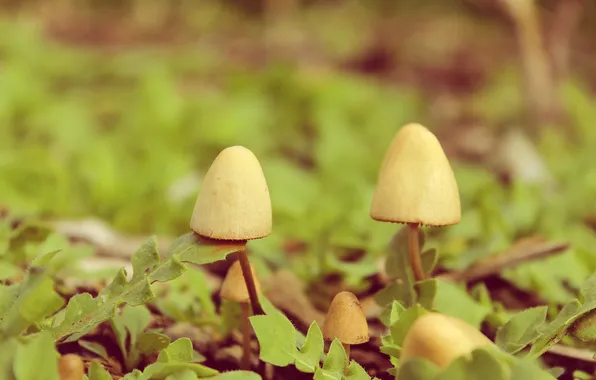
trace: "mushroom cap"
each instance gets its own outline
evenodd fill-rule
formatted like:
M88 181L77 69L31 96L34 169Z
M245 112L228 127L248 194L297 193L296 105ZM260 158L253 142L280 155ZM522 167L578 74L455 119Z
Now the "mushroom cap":
M239 303L245 303L249 302L250 298L243 274L241 264L240 266L240 261L236 260L230 267L220 289L220 298ZM261 292L261 286L252 263L250 264L257 293Z
M272 215L270 195L263 171L257 158L249 149L241 146L233 146L225 149L219 153L206 174L198 196L190 223L190 227L194 232L213 239L230 240L246 240L262 238L270 234L272 227Z
M382 164L370 212L371 217L376 220L388 222L413 223L431 226L440 226L456 224L460 222L461 216L461 210L458 186L453 171L445 154L439 142L433 133L420 124L410 123L401 128L393 139Z
M445 368L455 359L463 355L468 355L475 349L488 346L494 346L493 342L480 332L464 321L460 319L434 312L423 315L412 324L405 337L401 354L400 360L403 364L408 360L414 358L424 358L433 362L439 366Z
M59 376L61 380L82 380L85 371L84 364L82 360L78 355L72 354L67 354L60 357L58 362L58 366Z
M359 301L355 295L347 291L342 291L333 298L324 321L322 330L325 340L332 340L336 338L343 344L349 344L351 345L364 343L369 341L369 333L367 321Z

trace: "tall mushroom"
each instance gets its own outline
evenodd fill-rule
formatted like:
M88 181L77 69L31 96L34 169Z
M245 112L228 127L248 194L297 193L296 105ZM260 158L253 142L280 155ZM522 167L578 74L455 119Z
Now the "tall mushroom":
M272 227L272 216L270 196L264 173L256 156L247 148L240 146L233 146L225 149L219 153L206 174L198 196L190 223L191 229L196 233L208 238L221 240L244 241L263 238L270 234ZM238 257L254 314L265 314L260 305L248 257L245 250L238 252Z
M410 123L401 128L393 139L382 164L370 212L372 218L379 221L408 224L409 242L409 254L415 278L418 282L426 277L421 264L419 240L419 229L421 225L432 226L445 226L459 223L461 218L461 210L458 186L448 160L439 142L433 133L420 124Z
M241 307L241 326L243 337L243 348L242 369L249 369L250 365L251 344L251 334L249 316L249 306L250 298L239 261L235 261L230 267L220 289L220 297L226 300L239 303ZM252 265L251 269L257 293L260 293L260 283Z
M356 296L352 293L347 291L341 291L333 299L329 307L322 329L323 335L326 340L331 341L336 338L341 342L345 350L349 363L350 355L350 346L365 343L369 341L369 334L367 321L360 303Z
M403 364L413 358L424 358L431 361L440 367L446 368L456 358L470 353L477 348L496 347L493 342L480 332L464 321L460 319L434 312L423 315L416 320L409 329L404 339L400 360Z

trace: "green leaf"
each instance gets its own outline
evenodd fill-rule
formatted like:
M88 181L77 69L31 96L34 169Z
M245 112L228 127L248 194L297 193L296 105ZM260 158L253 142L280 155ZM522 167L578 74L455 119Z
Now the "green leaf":
M427 309L432 309L434 301L437 291L437 279L431 278L426 280L422 281L416 283L414 287L417 293L417 302L423 307Z
M191 340L188 338L180 338L175 341L171 343L163 350L160 353L157 360L158 362L169 363L174 362L185 363L193 361L194 352Z
M242 241L235 241L215 240L206 238L194 233L189 233L177 239L172 245L170 252L174 255L178 255L181 261L199 265L206 264L225 259L228 254L240 251L245 248L246 243Z
M17 285L0 287L0 310L2 313L0 316L0 330L3 337L10 337L18 335L32 325L40 322L45 318L56 312L64 304L64 300L54 291L54 284L52 280L45 271L40 268L32 268L23 280Z
M250 321L259 342L260 348L260 359L279 367L284 367L294 363L297 353L295 328L292 324L282 313L276 312L268 315L260 315L250 317Z
M370 380L371 378L363 367L358 363L353 360L352 360L348 368L345 378L347 380Z
M314 380L342 380L344 376L344 370L348 360L344 348L338 339L334 339L331 344L328 352L322 367L317 367L314 376Z
M0 379L13 379L13 364L18 346L16 338L12 338L7 340L0 343L0 352L2 352L2 355L0 355Z
M437 249L432 248L425 251L421 253L421 260L422 266L424 273L431 274L434 269L435 268L438 261L438 254L436 250Z
M93 353L107 361L109 357L109 356L104 346L98 343L94 342L86 341L81 339L77 341L80 346Z
M380 318L385 326L390 326L394 324L399 318L399 316L405 309L399 302L394 300L392 303L386 306Z
M414 358L409 360L400 367L398 373L397 380L430 380L435 379L440 372L440 369L433 363L425 359Z
M509 353L514 354L521 350L538 339L541 335L539 330L546 318L548 306L541 306L524 310L515 315L503 326L497 332L495 342L500 348Z
M95 361L92 361L89 367L89 380L112 380L112 376L109 373L102 365Z
M197 374L194 372L190 370L186 369L186 370L181 371L167 376L165 380L194 380L198 379Z
M213 377L213 379L222 380L260 380L262 379L260 375L256 373L248 371L236 370L238 371L232 371L221 373Z
M394 344L401 346L410 327L420 316L424 315L427 311L419 305L416 305L407 309L400 314L397 322L393 324L390 328L391 336Z
M483 349L476 349L471 354L471 358L464 356L455 359L440 375L436 377L437 380L466 379L506 380L508 379L505 365L487 351Z
M167 347L171 343L170 338L166 335L159 333L150 331L139 335L138 337L137 346L139 352L145 355L148 355L159 352Z
M173 255L170 260L166 260L163 265L158 267L153 271L149 277L151 282L165 282L170 281L177 278L183 274L187 269L186 265L181 262L177 255Z
M160 262L160 258L157 245L157 240L155 236L151 236L132 256L132 261L133 273L132 282L137 281L147 274L151 273Z
M310 373L314 373L315 369L318 367L324 352L324 341L322 333L316 321L313 321L308 330L305 342L301 349L296 353L295 364L296 368L300 371Z
M580 288L580 293L582 301L576 300L572 301L565 305L561 311L553 321L544 325L540 331L542 335L531 348L529 355L532 357L537 357L541 355L560 340L567 333L570 328L578 319L596 309L596 275L592 275Z
M41 332L31 337L23 344L18 345L15 357L14 366L14 372L17 380L38 380L40 375L43 374L44 379L51 380L59 380L58 371L58 354L55 348L54 343L50 334L46 332ZM31 361L34 357L35 365L32 365Z
M556 378L545 370L543 370L534 362L526 360L516 360L511 367L511 371L510 380L526 380L530 379L535 380L555 380Z
M536 358L540 356L561 339L565 334L569 326L576 320L581 308L581 303L575 300L567 304L566 304L553 321L544 325L540 330L542 335L532 346L530 350L529 356Z
M434 308L438 311L447 315L459 318L467 322L476 328L478 328L482 322L491 311L489 307L481 304L476 301L469 295L465 289L458 285L446 280L437 279L437 291L434 302Z
M190 371L194 373L199 377L208 377L213 376L219 373L217 370L195 363L188 363L174 362L170 363L156 362L146 367L143 373L142 379L160 380L165 379L169 376L184 371Z

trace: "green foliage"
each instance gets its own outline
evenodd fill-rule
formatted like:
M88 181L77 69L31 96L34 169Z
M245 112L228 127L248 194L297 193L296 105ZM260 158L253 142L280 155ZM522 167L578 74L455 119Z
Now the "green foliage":
M352 360L347 371L345 371L348 359L341 343L336 339L332 342L328 353L324 356L324 341L322 333L317 323L313 321L309 328L305 339L303 340L290 321L281 313L276 310L266 315L252 316L250 320L260 345L260 359L276 366L283 367L293 364L300 372L313 373L315 379L331 379L370 380L370 377L360 365Z
M180 338L170 344L160 352L157 361L146 367L143 372L135 370L124 377L127 380L164 380L170 378L179 379L194 378L207 378L219 375L218 371L194 362L195 354L193 350L192 344L188 338Z
M547 314L547 307L544 306L527 309L516 314L503 326L498 331L496 336L495 343L503 350L512 354L519 352L531 343L537 340L541 336L540 327L544 324Z
M483 378L494 380L513 380L536 379L544 380L555 379L553 376L539 367L535 363L511 357L503 353L500 353L492 349L476 349L468 356L463 356L456 359L445 368L443 370L425 359L416 358L408 361L400 368L396 380L444 380L457 379L468 380Z
M44 374L44 378L50 380L59 380L57 363L58 357L51 334L42 331L41 333L28 337L24 343L18 345L14 360L14 375L17 380L32 380L39 379L40 374ZM35 365L32 365L31 358L35 358Z
M406 307L412 306L419 303L428 308L432 308L437 290L436 280L432 278L418 283L415 282L409 255L408 246L408 227L403 227L396 233L391 241L389 250L386 261L386 271L391 283L385 288L378 292L375 298L379 305L387 305L396 300ZM423 268L426 273L431 273L437 262L437 253L435 249L430 249L426 251L422 251L424 244L424 235L422 230L419 235L420 248L422 252L421 257Z
M122 308L120 314L111 319L111 325L117 340L118 345L125 360L124 367L128 372L137 367L142 355L150 355L154 353L158 353L170 344L170 337L153 331L144 332L150 323L151 314L147 308L141 305L136 307L126 306Z
M64 303L63 299L55 292L52 278L43 268L33 267L28 272L20 283L11 285L0 285L0 341L17 336L24 332L31 327L38 328L42 327L42 321L60 309Z
M114 317L117 307L123 304L134 306L142 305L156 298L151 288L151 283L157 281L170 281L181 275L187 269L183 262L198 263L205 263L219 260L230 253L243 249L243 244L221 243L196 237L192 233L180 237L174 242L166 259L160 260L155 238L151 238L138 249L133 256L133 272L132 279L128 280L124 269L120 270L111 283L106 287L102 289L98 296L94 298L88 293L81 293L72 297L65 309L61 313L61 318L51 326L50 330L56 340L65 342L74 341L83 336L100 323Z

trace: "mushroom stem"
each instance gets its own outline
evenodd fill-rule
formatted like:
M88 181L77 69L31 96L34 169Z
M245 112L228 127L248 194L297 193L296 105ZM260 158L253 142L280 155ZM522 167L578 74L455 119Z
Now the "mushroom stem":
M420 254L419 229L419 223L408 223L409 252L410 260L414 275L415 281L423 281L426 277L422 265Z
M238 252L238 257L242 270L243 275L249 295L253 313L255 315L266 315L262 308L259 301L258 296L256 289L255 283L249 261L248 256L244 250Z
M243 337L243 355L241 365L241 369L248 370L250 369L251 345L251 330L249 318L250 314L249 309L249 305L246 301L242 303L240 303L242 316L241 314L241 325Z
M346 354L347 360L345 366L344 373L347 373L350 361L350 344L342 344L343 347Z

